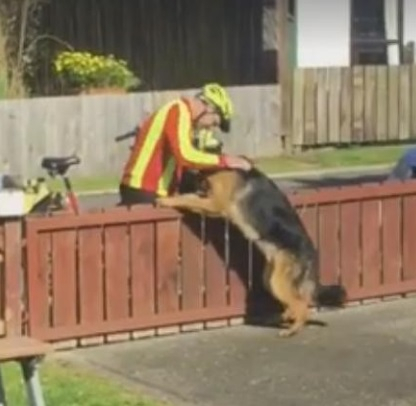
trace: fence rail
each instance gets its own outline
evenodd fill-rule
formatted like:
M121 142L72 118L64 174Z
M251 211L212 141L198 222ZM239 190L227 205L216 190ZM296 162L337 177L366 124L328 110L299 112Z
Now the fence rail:
M292 125L294 146L314 146L348 144L380 143L409 140L416 137L416 115L412 114L416 104L416 65L402 65L400 66L365 66L318 68L306 68L296 69L294 73L293 96L293 108Z
M199 323L245 316L255 309L265 311L265 305L272 303L274 312L277 308L261 285L262 258L256 249L250 244L229 224L221 220L206 219L195 215L180 215L175 211L144 206L130 209L115 208L108 211L48 217L29 217L23 223L14 220L4 223L0 247L5 247L5 265L2 269L2 310L7 309L6 334L23 332L49 341L61 341ZM390 183L304 191L289 195L320 253L320 278L323 284L340 282L346 287L349 301L355 301L416 292L416 216L416 180L403 183ZM16 242L21 241L22 231L26 241L19 246Z

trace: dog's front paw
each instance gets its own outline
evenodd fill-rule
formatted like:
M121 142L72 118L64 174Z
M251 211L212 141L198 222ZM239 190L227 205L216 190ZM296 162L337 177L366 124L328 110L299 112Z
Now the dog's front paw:
M161 207L165 206L163 204L163 198L157 198L155 201L155 206L157 207Z
M156 207L171 207L170 200L162 197L163 198L157 198L155 202Z

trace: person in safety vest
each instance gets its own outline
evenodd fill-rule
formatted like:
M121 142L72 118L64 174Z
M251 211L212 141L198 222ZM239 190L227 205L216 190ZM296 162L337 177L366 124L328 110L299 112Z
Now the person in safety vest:
M239 168L248 171L251 167L250 162L244 158L217 153L211 153L199 149L195 142L195 134L204 132L208 134L217 127L223 132L229 133L233 114L233 103L224 88L215 83L206 84L194 97L181 97L164 105L155 112L140 126L130 155L124 168L120 186L121 205L128 205L142 203L153 203L157 197L162 197L173 194L178 189L184 169L206 169L218 167L227 168Z

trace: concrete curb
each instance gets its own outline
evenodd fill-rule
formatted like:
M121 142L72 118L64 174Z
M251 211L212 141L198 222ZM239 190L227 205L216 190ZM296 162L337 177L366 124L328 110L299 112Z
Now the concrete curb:
M334 169L328 169L310 170L289 172L273 173L268 175L273 179L277 179L306 178L321 177L324 175L330 175L351 174L359 172L367 173L383 171L390 169L394 165L393 164L373 165L368 166L342 167ZM82 192L78 192L78 196L93 196L107 194L118 194L118 189L102 189L104 190L88 191Z

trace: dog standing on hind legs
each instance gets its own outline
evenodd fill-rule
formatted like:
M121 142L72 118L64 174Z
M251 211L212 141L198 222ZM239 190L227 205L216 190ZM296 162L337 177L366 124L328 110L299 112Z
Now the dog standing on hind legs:
M161 198L156 201L159 206L169 207L201 214L211 217L221 217L227 219L236 226L245 237L257 246L265 258L266 265L263 271L263 282L266 288L285 308L282 319L291 325L279 334L284 337L289 337L299 332L309 319L309 307L314 304L329 307L341 307L346 299L346 293L343 287L338 285L322 286L318 279L318 254L297 213L283 192L270 179L257 169L254 168L247 172L234 169L221 169L201 173L201 188L198 193L191 193Z

